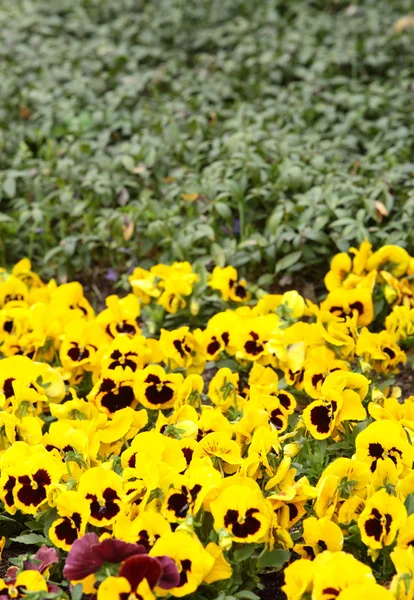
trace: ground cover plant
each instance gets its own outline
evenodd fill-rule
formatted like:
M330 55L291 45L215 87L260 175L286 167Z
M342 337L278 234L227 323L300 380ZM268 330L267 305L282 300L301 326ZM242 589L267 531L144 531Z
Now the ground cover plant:
M53 0L2 0L0 8L2 84L0 88L0 262L10 267L23 256L29 256L45 278L102 280L103 276L121 285L127 281L118 274L172 260L234 266L252 273L263 273L268 283L275 272L327 268L331 256L369 238L377 245L398 243L413 252L413 201L412 84L413 79L412 20L402 20L412 9L411 0L366 0L354 3L337 0L189 0Z
M386 245L375 250L368 241L334 257L324 280L328 292L318 305L294 291L270 295L241 277L233 266L194 271L190 263L157 264L148 270L137 267L129 278L130 294L107 296L105 309L96 314L78 282L43 282L26 258L0 273L0 517L1 547L26 544L28 550L12 560L0 584L0 598L80 598L95 594L98 600L151 600L165 597L219 600L256 600L260 573L284 570L284 592L289 600L414 599L414 504L413 395L403 396L393 377L409 358L414 336L414 259L400 246Z

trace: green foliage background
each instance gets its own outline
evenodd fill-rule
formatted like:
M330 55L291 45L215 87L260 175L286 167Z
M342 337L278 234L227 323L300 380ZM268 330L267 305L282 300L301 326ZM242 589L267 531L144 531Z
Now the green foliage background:
M361 0L357 3L321 0L2 0L0 7L0 73L0 264L11 264L27 254L44 276L100 278L112 267L123 274L134 266L174 260L202 261L206 265L230 263L248 273L319 272L333 254L368 237L376 244L399 243L413 251L414 177L412 124L414 112L414 32L393 33L393 23L412 9L411 0Z

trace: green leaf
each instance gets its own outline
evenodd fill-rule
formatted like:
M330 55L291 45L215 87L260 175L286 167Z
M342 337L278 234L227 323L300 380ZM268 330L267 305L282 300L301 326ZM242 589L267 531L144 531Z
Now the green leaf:
M122 162L123 167L128 171L133 172L134 169L136 165L136 163L132 157L128 155L124 155L121 160Z
M234 597L242 599L251 600L260 600L259 596L253 592L248 590L243 590L234 594Z
M260 287L267 287L271 285L274 279L274 275L272 274L267 273L259 277L257 281L257 285Z
M282 569L283 565L289 560L290 556L290 552L282 549L275 549L271 551L264 550L259 557L257 565L260 570L266 567L272 567L276 570Z
M0 223L3 222L13 222L13 218L8 215L1 213L0 214Z
M222 202L216 202L214 206L217 212L223 219L227 220L231 218L232 214L232 212L230 208L226 203Z
M72 588L71 593L71 600L82 600L83 596L83 588L82 584L78 583Z
M42 544L46 542L46 538L42 535L33 533L28 533L30 534L25 534L11 538L10 537L11 541L23 544L32 545Z
M6 515L0 515L0 523L1 521L6 522L10 522L15 524L17 523L16 520Z
M251 557L254 552L256 549L256 544L252 543L254 544L246 544L234 550L233 556L235 561L237 562L241 562L246 560Z
M4 181L3 185L3 189L5 194L10 198L14 198L16 193L16 179L13 177L9 177Z
M404 504L407 510L408 516L414 514L414 494L409 494L406 498Z
M277 261L276 264L275 272L278 272L286 270L293 266L297 262L298 262L302 255L302 251L298 250L290 253L286 255L282 258Z

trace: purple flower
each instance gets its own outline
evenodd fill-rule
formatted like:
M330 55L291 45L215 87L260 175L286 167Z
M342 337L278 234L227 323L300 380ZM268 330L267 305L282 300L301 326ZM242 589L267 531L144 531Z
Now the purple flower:
M113 282L117 281L118 277L118 275L117 271L113 268L109 268L106 273L105 275L105 279L108 281Z
M158 586L164 589L171 589L178 586L180 581L180 576L176 564L170 557L166 556L158 556L160 557L155 557L160 563L163 569L162 575L158 582Z
M146 579L151 588L157 585L164 589L170 589L176 587L179 583L180 578L175 562L167 556L155 557L149 557L143 545L127 543L113 538L104 539L101 543L96 533L88 533L74 542L68 555L63 572L65 578L72 581L78 581L96 572L106 563L123 563L119 572L119 576L125 577L130 583L134 591L142 580Z
M73 544L69 552L64 568L63 573L66 578L70 580L80 580L97 571L102 566L103 562L102 558L91 549L99 543L99 537L94 533L87 533L81 538L76 540Z
M171 589L179 584L180 578L177 567L174 561L166 556L156 557L152 557L146 555L136 555L129 558L123 563L119 573L119 577L125 577L129 582L133 590L136 590L139 584L144 579L146 579L151 589L157 585L164 589Z
M111 538L106 539L100 542L98 536L94 533L88 533L74 542L68 555L63 572L65 577L70 580L80 580L97 571L102 567L105 562L120 563L132 555L145 553L145 549L142 545L128 543Z
M36 553L34 557L35 562L29 561L24 561L24 569L29 570L34 570L38 571L42 574L50 565L58 563L59 559L56 550L53 548L49 548L43 544L40 549Z
M107 538L100 542L98 546L92 549L101 557L103 562L117 563L121 562L134 555L147 553L144 546L132 543L128 543L123 541L111 538Z
M161 563L156 559L145 554L145 555L132 556L125 561L121 567L119 574L120 577L125 577L129 582L133 590L136 590L140 582L146 579L151 589L157 584L161 577L163 569Z

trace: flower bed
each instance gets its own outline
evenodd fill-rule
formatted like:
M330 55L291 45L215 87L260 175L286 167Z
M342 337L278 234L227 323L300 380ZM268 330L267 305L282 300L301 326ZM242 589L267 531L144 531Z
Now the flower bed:
M255 599L260 573L284 570L287 599L414 598L414 474L413 467L414 396L403 398L393 379L407 359L414 333L414 258L398 246L384 246L374 252L367 241L358 248L334 257L324 281L329 293L317 305L294 291L271 295L240 278L234 267L216 267L211 275L184 262L135 270L130 277L132 292L124 297L108 296L105 309L96 314L79 283L42 282L26 258L0 277L0 442L0 484L2 545L27 544L29 553L10 560L11 565L0 583L0 598L81 598L85 594L97 594L97 600L172 597ZM40 547L34 557L29 549L34 545Z

